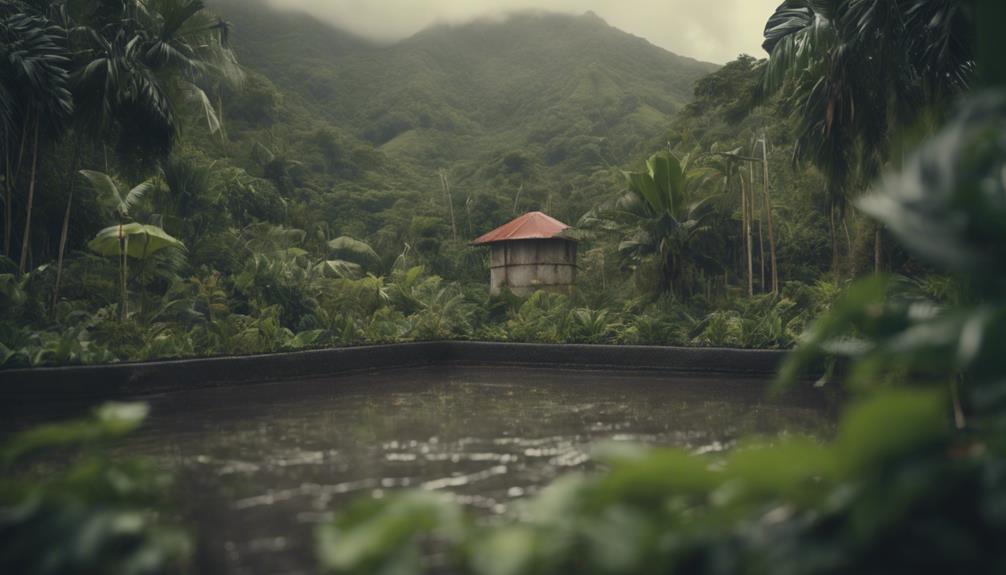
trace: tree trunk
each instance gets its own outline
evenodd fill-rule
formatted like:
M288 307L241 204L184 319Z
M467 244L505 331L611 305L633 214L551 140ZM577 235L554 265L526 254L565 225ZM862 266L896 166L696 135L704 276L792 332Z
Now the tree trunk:
M439 173L443 189L448 206L452 232L452 239L457 242L458 236L454 208L452 198L446 173L441 169Z
M762 215L758 212L757 199L757 195L755 192L755 185L754 162L748 162L749 170L749 180L751 183L751 204L752 220L755 213L759 213L759 219L757 228L758 236L758 246L760 273L760 288L762 292L767 291L766 282L766 266Z
M54 291L52 301L52 309L54 310L59 299L64 257L66 244L68 237L68 230L71 213L73 199L77 177L76 171L80 155L80 139L78 134L75 138L75 149L69 172L69 192L65 211L62 226L58 250L56 277Z
M750 203L751 195L746 188L742 172L739 177L743 200L742 201L744 212L745 243L746 259L747 283L748 297L753 296L753 273L752 250L751 216Z
M874 273L877 274L881 273L883 268L882 261L882 226L876 223L874 239Z
M951 378L950 383L950 390L953 408L955 425L958 430L964 430L967 426L967 420L961 399L960 392L963 376L958 374Z
M146 274L148 263L148 252L150 237L149 235L144 235L144 246L140 264L140 269L138 274L139 278L140 298L139 316L137 317L143 318L147 307L147 297L146 286L144 285L143 278Z
M850 232L848 227L847 216L843 214L842 221L842 225L847 244L847 264L850 277L854 277L856 267L854 259L855 256Z
M466 224L467 231L468 237L474 237L473 235L471 221L471 212L472 198L470 192L467 197L465 202Z
M38 146L40 122L40 117L36 117L35 122L33 141L33 150L32 165L29 188L27 199L23 240L19 265L19 273L23 275L27 270L30 235L31 220L34 196L37 179Z
M763 161L763 184L764 198L763 207L765 211L768 229L768 233L770 253L771 268L772 294L779 293L779 281L776 250L776 245L774 233L774 228L770 187L769 169L767 153L767 137L763 135L762 141Z
M738 264L738 276L739 280L745 277L744 264L746 249L746 221L747 215L746 198L743 186L740 187L741 205L741 213L742 217L741 226L741 236L743 248L739 255ZM727 191L729 191L730 182L729 178L731 177L732 168L728 168L728 172Z
M120 298L120 322L125 321L127 314L127 304L128 294L127 290L128 264L127 254L128 246L128 238L122 233L122 224L120 224L119 229L120 265L120 283L121 287Z
M222 90L219 82L217 86L218 110L217 115L218 113L219 128L222 140L225 142L229 139L227 135L225 124L222 94Z
M831 268L836 280L839 279L840 275L838 267L838 247L837 236L836 213L835 205L832 203L830 210L830 236L832 255Z
M29 118L26 118L22 127L22 134L20 140L17 160L12 170L9 161L9 154L7 157L7 174L5 224L4 249L4 254L13 259L11 242L13 233L13 195L18 181L23 160L28 137Z
M5 162L5 192L4 207L5 219L3 252L5 256L10 256L10 246L12 230L12 221L11 212L13 208L13 189L14 183L12 180L13 175L10 163L10 150L4 150Z

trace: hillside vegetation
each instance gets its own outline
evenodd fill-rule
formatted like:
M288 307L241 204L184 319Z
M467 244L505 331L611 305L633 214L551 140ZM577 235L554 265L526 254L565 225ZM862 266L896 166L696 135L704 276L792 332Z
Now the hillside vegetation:
M505 19L431 28L392 45L378 45L304 16L270 9L258 3L218 0L210 11L194 0L163 0L138 8L108 6L94 11L71 5L64 22L100 32L52 37L50 50L70 54L52 69L51 92L23 93L26 120L12 120L5 130L5 224L0 341L0 365L16 366L267 352L322 346L446 338L528 341L788 347L839 291L847 273L869 268L871 230L852 215L841 222L847 241L840 259L828 248L829 202L824 178L812 167L793 165L795 124L790 103L780 96L756 101L763 63L745 56L721 68L667 52L608 25L596 16L517 12ZM576 226L581 241L579 290L572 296L541 293L526 299L488 297L486 252L467 246L468 240L530 209L543 211ZM649 159L682 170L684 190L665 190L676 209L643 201L622 170L641 173ZM115 65L121 84L94 91L104 68ZM913 290L939 295L942 283L912 281ZM887 265L904 269L905 259L885 251ZM146 51L124 51L131 34ZM34 23L50 17L25 5ZM55 108L34 109L32 103L53 100Z
M1001 573L1006 562L1006 434L1006 66L1002 0L785 0L763 27L767 61L743 56L715 70L675 57L603 25L595 16L528 15L427 31L393 46L375 46L307 19L235 3L217 5L233 24L219 20L198 0L0 1L0 135L4 208L0 286L0 367L106 362L428 339L794 347L781 366L776 391L800 384L821 361L845 360L813 384L837 386L841 413L832 437L753 437L690 451L613 443L595 450L599 468L569 474L527 498L515 513L484 522L430 483L415 491L383 487L350 507L332 500L314 512L334 512L315 529L317 568L328 573L605 574ZM191 573L199 556L161 473L109 443L141 425L147 406L109 404L89 419L26 430L0 447L0 572ZM485 257L465 240L527 208L542 208L578 224L580 280L574 294L488 295ZM184 482L176 490L189 506L196 502Z
M445 170L459 209L465 202L473 213L464 233L498 225L500 215L544 207L561 219L574 221L607 191L611 168L619 167L663 134L671 116L691 99L694 82L717 67L675 55L611 27L592 14L573 16L539 13L517 13L502 21L479 21L458 27L436 26L391 46L376 45L300 15L273 12L252 3L221 2L213 5L234 27L233 42L244 66L267 77L282 92L289 119L295 125L317 127L320 122L347 140L373 146L385 161L385 186L405 195L414 192L442 207L440 170ZM369 208L358 214L352 197L342 199L345 217L335 214L337 224L353 226L361 215L376 223L385 219ZM318 180L318 186L345 185L344 173ZM355 233L374 233L377 223Z

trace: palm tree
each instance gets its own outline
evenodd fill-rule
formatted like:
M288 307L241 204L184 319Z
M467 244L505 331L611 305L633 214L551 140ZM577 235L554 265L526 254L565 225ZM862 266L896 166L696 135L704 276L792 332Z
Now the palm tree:
M853 184L872 181L890 156L893 136L897 131L914 123L927 106L944 107L950 96L967 87L973 72L971 11L967 3L924 0L786 0L766 23L763 47L771 56L764 69L763 90L771 95L787 84L788 102L799 120L795 158L812 162L825 174L831 206L832 269L838 267L837 226L844 217L849 189Z
M227 47L228 27L224 22L209 15L200 0L150 0L142 2L133 1L121 3L102 3L98 9L66 16L65 27L74 41L76 57L72 79L77 108L77 129L102 136L118 132L120 151L143 158L163 158L169 152L178 129L176 110L180 102L194 101L202 110L211 134L221 130L221 122L205 92L195 84L197 79L212 76L221 81L240 82L241 72L232 53ZM58 301L73 195L71 183L60 237L53 305ZM76 171L80 142L75 147L71 170Z
M18 2L0 4L0 137L5 166L5 228L4 251L10 255L12 230L13 194L26 150L30 149L30 171L25 208L25 218L19 263L19 273L27 271L32 214L36 187L41 136L59 133L72 112L73 102L68 87L68 52L63 31L43 15ZM16 164L11 164L15 147L18 151Z
M199 79L216 76L241 77L232 52L227 47L227 24L207 14L202 0L127 0L119 9L91 12L76 30L74 37L80 42L78 66L74 77L81 108L90 112L96 123L95 128L102 129L113 123L118 130L120 151L142 158L158 158L167 154L178 131L177 110L183 102L194 102L202 109L211 133L220 130L220 121L205 92L195 84Z
M751 158L741 156L742 147L727 151L720 151L718 143L711 147L712 157L707 163L708 169L717 176L724 194L731 195L735 185L739 192L741 220L740 235L742 239L743 251L738 277L746 277L746 290L749 296L753 296L752 242L751 233L753 212L753 180L750 176L745 183L742 167L744 162L750 162Z
M654 258L660 270L660 290L673 292L682 296L688 294L694 268L712 269L722 267L711 258L697 250L696 241L708 228L704 222L713 212L711 198L697 201L692 196L698 184L707 179L709 172L703 169L689 169L690 155L680 160L667 150L653 155L646 162L646 172L625 172L627 188L611 206L604 206L584 219L624 235L617 248L622 257L636 266Z

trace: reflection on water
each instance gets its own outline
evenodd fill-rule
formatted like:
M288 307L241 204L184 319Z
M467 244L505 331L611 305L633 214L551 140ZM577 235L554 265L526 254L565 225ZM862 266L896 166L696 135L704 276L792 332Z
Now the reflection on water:
M769 401L760 382L635 374L504 368L444 368L401 371L339 379L181 392L151 399L152 419L122 450L148 456L176 472L183 513L197 530L202 573L312 573L311 529L354 496L381 496L397 488L419 488L445 491L488 517L505 512L511 501L532 494L564 471L589 467L590 444L607 440L677 446L701 453L727 449L740 434L794 432L827 433L831 424L821 398L807 393Z

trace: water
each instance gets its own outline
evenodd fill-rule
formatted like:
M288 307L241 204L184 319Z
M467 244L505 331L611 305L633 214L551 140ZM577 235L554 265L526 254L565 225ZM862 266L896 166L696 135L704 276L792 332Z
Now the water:
M121 448L124 453L148 456L175 473L183 516L197 529L199 570L204 573L259 574L313 573L312 528L354 497L382 496L400 487L446 491L486 518L505 513L515 500L532 494L563 472L590 467L590 446L599 441L626 441L682 447L699 453L726 449L742 434L829 433L832 421L823 398L809 392L768 400L763 382L647 374L481 367L412 369L336 379L190 391L149 398L152 413L148 423Z

